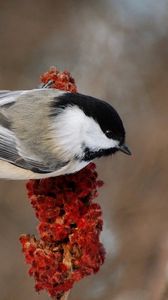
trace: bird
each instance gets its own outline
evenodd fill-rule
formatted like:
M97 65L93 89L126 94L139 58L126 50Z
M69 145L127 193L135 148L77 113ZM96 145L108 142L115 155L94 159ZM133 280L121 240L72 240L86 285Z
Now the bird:
M7 179L21 180L32 179L38 179L74 173L82 169L92 161L97 158L109 156L119 151L131 156L131 152L125 144L125 131L122 120L117 112L108 102L89 96L78 93L67 92L47 87L38 89L13 91L5 90L0 90L0 179Z

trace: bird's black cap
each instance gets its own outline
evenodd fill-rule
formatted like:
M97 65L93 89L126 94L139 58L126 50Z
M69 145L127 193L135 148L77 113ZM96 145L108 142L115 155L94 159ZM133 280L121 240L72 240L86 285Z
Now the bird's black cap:
M55 99L57 100L52 103L52 106L56 106L54 107L59 108L65 109L69 104L69 106L76 105L83 110L85 114L89 117L91 117L98 123L102 130L105 134L110 131L111 135L110 137L114 139L119 141L121 145L124 143L125 137L125 132L123 124L121 119L119 115L115 109L109 104L106 102L93 97L84 95L77 93L66 93ZM57 114L58 110L55 110L55 115Z

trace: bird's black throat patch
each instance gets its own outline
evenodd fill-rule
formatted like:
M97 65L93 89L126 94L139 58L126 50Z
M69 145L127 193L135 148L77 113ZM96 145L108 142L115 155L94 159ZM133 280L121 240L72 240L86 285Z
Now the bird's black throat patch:
M117 152L118 151L120 150L117 148L102 149L95 151L90 150L89 148L85 148L84 151L84 156L82 157L82 161L92 161L94 159L99 158L105 156L109 156Z

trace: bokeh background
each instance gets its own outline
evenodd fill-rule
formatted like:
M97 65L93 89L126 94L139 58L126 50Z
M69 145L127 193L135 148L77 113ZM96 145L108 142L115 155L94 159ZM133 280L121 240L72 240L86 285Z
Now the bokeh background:
M127 130L127 143L132 150L133 156L129 157L119 154L114 157L101 160L97 162L99 177L103 179L105 183L98 200L102 205L104 217L104 228L102 239L106 248L107 254L105 263L97 275L91 276L77 284L70 295L70 300L102 300L164 300L168 299L168 170L168 55L168 0L87 0L83 1L75 0L42 0L38 1L30 0L22 0L4 1L0 0L0 89L30 89L38 86L38 76L54 64L62 70L66 69L70 71L76 80L80 92L107 100L112 103L121 115ZM33 287L34 282L27 274L27 270L18 240L20 233L35 233L36 221L32 210L26 196L25 182L0 180L0 300L40 300L49 299L45 293L36 294Z

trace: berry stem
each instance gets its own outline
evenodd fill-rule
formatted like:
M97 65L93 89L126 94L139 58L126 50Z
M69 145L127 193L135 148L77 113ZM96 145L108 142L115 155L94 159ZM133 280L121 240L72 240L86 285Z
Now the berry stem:
M61 298L61 300L68 300L68 299L70 292L70 291L66 292L64 294Z

